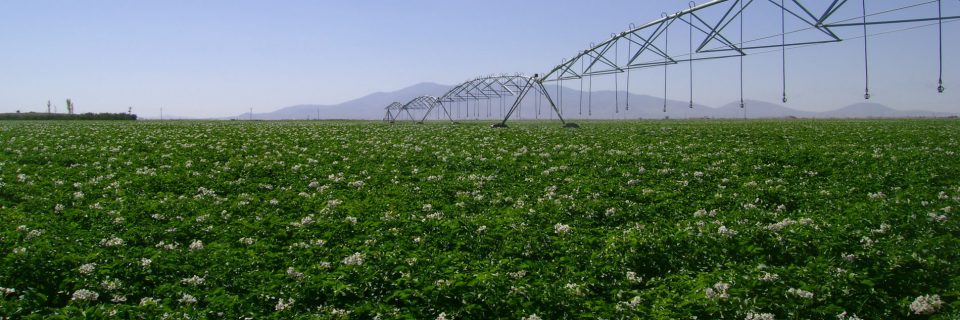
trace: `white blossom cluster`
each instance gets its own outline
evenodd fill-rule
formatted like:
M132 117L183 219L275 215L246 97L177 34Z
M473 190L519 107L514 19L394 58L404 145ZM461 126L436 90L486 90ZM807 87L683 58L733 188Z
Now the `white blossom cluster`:
M774 314L768 313L755 313L751 312L746 314L745 320L774 320L775 318Z
M802 289L793 288L789 288L787 292L787 294L793 296L805 299L811 299L815 296L814 295L813 293Z
M364 259L363 254L357 252L353 254L345 257L342 262L344 265L351 266L359 266L363 264L364 263Z
M936 313L944 305L939 295L923 295L918 297L910 304L910 308L913 313L917 315L930 315Z
M569 225L558 223L554 225L554 232L557 234L562 235L570 233L572 229Z
M98 293L90 290L84 289L80 289L73 292L71 300L78 301L96 301L99 297Z
M706 298L711 300L726 299L730 297L728 291L731 286L729 283L717 282L711 287L703 289L706 297Z

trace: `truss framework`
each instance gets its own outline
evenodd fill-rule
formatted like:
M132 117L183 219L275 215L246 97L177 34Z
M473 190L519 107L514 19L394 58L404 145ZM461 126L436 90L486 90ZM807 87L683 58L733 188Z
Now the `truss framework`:
M837 42L844 40L837 34L836 29L848 27L861 27L874 25L928 22L960 19L960 15L943 15L939 12L931 12L927 15L917 15L895 19L884 19L884 14L902 9L897 9L876 13L864 12L864 16L840 20L835 19L837 13L844 9L860 11L861 1L839 0L715 0L699 5L692 5L687 9L671 14L664 13L661 18L639 26L630 25L630 28L584 50L545 73L542 79L546 81L558 81L625 72L630 69L654 67L694 61L745 56L751 52L763 49L780 48ZM782 23L789 22L804 26L799 30L786 30L777 25L780 32L757 39L743 40L739 23L747 10L765 10L763 14L784 14ZM668 38L671 27L690 36L693 50L675 54L668 53ZM791 39L797 32L808 32L802 39ZM627 48L626 57L615 57L616 53L623 52L618 47ZM935 0L926 3L940 2Z
M530 91L534 91L544 96L561 122L567 125L560 112L545 88L541 79L536 75L531 77L520 74L514 75L495 75L479 77L463 82L439 97L427 96L416 97L406 104L402 105L394 103L387 107L388 116L384 119L392 122L396 121L397 114L406 113L412 120L422 124L435 109L441 109L451 122L455 122L446 106L453 103L516 97L515 101L507 111L506 116L497 126L502 127L515 111L519 108L520 104ZM410 112L412 110L427 110L418 122Z
M416 122L410 110L427 110L418 123L422 123L438 106L453 121L449 111L444 104L510 97L516 98L503 120L492 127L504 127L526 96L532 91L544 96L561 122L569 128L577 125L565 121L543 83L627 72L637 68L664 67L680 63L689 63L692 80L694 61L741 57L757 51L838 42L844 40L835 30L852 27L863 28L864 54L867 83L865 98L869 99L869 77L866 40L867 26L893 24L921 23L934 21L940 23L941 75L939 92L943 93L942 76L942 25L944 21L960 19L960 15L943 15L942 0L927 0L913 3L885 1L872 2L901 7L877 12L867 12L867 0L854 1L846 0L713 0L699 5L691 1L688 8L673 14L663 13L660 18L640 26L631 25L628 29L617 34L576 54L542 75L536 74L529 77L519 74L480 77L461 83L440 97L418 97L403 105L395 103L388 106L385 120L392 122L403 112ZM780 19L777 33L749 40L744 39L744 12L770 16L772 9ZM689 37L687 52L672 53L669 46L671 28L678 29ZM889 19L887 14L936 3L936 12L919 13ZM840 18L838 12L858 12L859 16ZM802 27L797 30L786 30L787 21ZM784 102L786 102L786 72L784 67ZM693 83L691 82L691 108L693 105Z

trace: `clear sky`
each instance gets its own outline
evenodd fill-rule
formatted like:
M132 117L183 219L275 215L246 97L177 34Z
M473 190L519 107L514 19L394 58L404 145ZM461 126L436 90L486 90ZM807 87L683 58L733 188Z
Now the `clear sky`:
M477 1L443 0L372 0L252 1L240 0L88 1L0 0L0 112L45 111L49 99L63 112L65 99L72 98L79 112L125 112L129 107L142 116L155 117L162 105L165 114L200 117L237 115L252 107L258 113L298 104L334 104L379 91L391 91L422 82L454 84L479 75L495 73L541 73L614 32L658 18L663 11L673 12L687 7L687 1L588 0L499 0ZM937 63L935 26L870 38L873 101L902 109L960 112L960 58L960 23L944 24L946 94L936 94ZM862 39L788 51L791 107L808 110L824 110L862 101L863 87ZM739 99L736 59L697 63L695 77L697 102L715 107ZM746 98L774 102L780 100L780 58L778 53L747 57ZM662 69L634 71L632 91L639 94L662 95ZM687 100L688 75L684 65L671 67L670 98ZM924 0L885 1L867 0L877 11L892 5L928 2ZM960 0L943 1L945 13L960 15ZM747 26L752 29L779 28L765 19L755 19ZM604 89L604 82L612 83L612 77L596 78L595 88ZM873 27L871 33L906 27ZM851 37L862 31L855 29L842 32ZM935 6L917 8L928 15Z

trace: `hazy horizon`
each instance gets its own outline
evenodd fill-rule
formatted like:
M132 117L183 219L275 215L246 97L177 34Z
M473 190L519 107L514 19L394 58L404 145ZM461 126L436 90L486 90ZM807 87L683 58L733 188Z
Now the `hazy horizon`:
M45 112L48 99L63 112L65 99L73 99L79 112L126 112L129 107L143 117L157 117L162 106L164 114L199 118L236 116L253 108L256 114L300 104L334 105L378 92L391 92L422 83L453 85L480 75L503 73L544 73L563 60L633 23L639 25L687 6L674 1L638 2L620 0L597 3L577 1L494 1L484 5L434 0L391 2L290 1L283 4L221 0L200 2L178 1L109 2L13 1L0 3L0 40L8 49L0 52L0 60L8 66L0 76L0 112ZM937 95L936 26L925 26L900 32L905 26L878 26L870 28L870 42L871 102L902 110L922 109L937 112L957 112L958 86L953 85L960 66L950 59L960 47L955 40L960 24L944 23L944 79L947 92ZM809 111L823 111L863 101L863 46L861 38L837 43L788 50L788 107ZM719 106L739 99L738 65L735 59L696 62L694 100L704 105ZM745 60L745 99L775 102L781 97L780 56L779 51L749 55ZM639 95L663 96L662 68L633 70L630 92ZM688 65L671 66L667 98L683 101L689 99ZM613 90L614 76L594 77L594 90ZM958 13L960 2L943 2L945 15ZM871 13L899 4L871 3ZM861 30L842 29L844 39L856 37ZM746 22L759 28L770 21L758 18ZM564 81L564 87L578 91L579 81ZM622 91L626 74L619 75L619 84ZM560 19L574 14L579 19Z

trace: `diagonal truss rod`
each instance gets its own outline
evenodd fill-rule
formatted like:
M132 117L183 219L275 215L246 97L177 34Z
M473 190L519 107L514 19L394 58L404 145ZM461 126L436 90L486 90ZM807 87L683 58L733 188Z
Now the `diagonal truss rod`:
M463 82L439 97L429 96L416 97L405 104L395 102L386 107L385 121L395 122L400 114L407 114L412 120L423 123L434 110L440 110L451 122L455 122L447 106L452 103L497 99L515 98L515 99L503 122L510 118L514 111L531 90L545 96L560 120L564 121L558 109L539 78L535 75L531 77L518 74L514 75L495 75L480 77ZM421 111L425 110L423 116L417 121L410 111Z
M782 2L777 0L713 0L672 14L663 14L661 18L616 34L604 41L591 45L539 77L543 81L559 81L582 78L586 76L622 73L629 69L655 67L683 62L744 56L756 51L773 48L802 46L838 42L843 40L833 29L871 25L912 23L960 19L960 15L940 15L933 12L928 16L899 17L895 19L884 19L878 16L868 21L854 18L830 22L846 7L859 7L859 1L839 0L787 0ZM745 10L764 6L782 13L804 27L798 30L785 30L785 35L807 30L818 30L819 38L799 38L795 40L772 43L763 40L780 39L781 33L773 34L755 39L741 39L737 34L741 31L728 28L743 17ZM667 31L678 22L685 28L690 27L697 44L690 52L671 54L661 47L666 39ZM620 41L622 48L630 48L626 60L620 61L614 58ZM888 13L919 5L914 4L881 13ZM823 8L819 11L814 9L818 6ZM881 14L874 13L867 16L873 16Z

